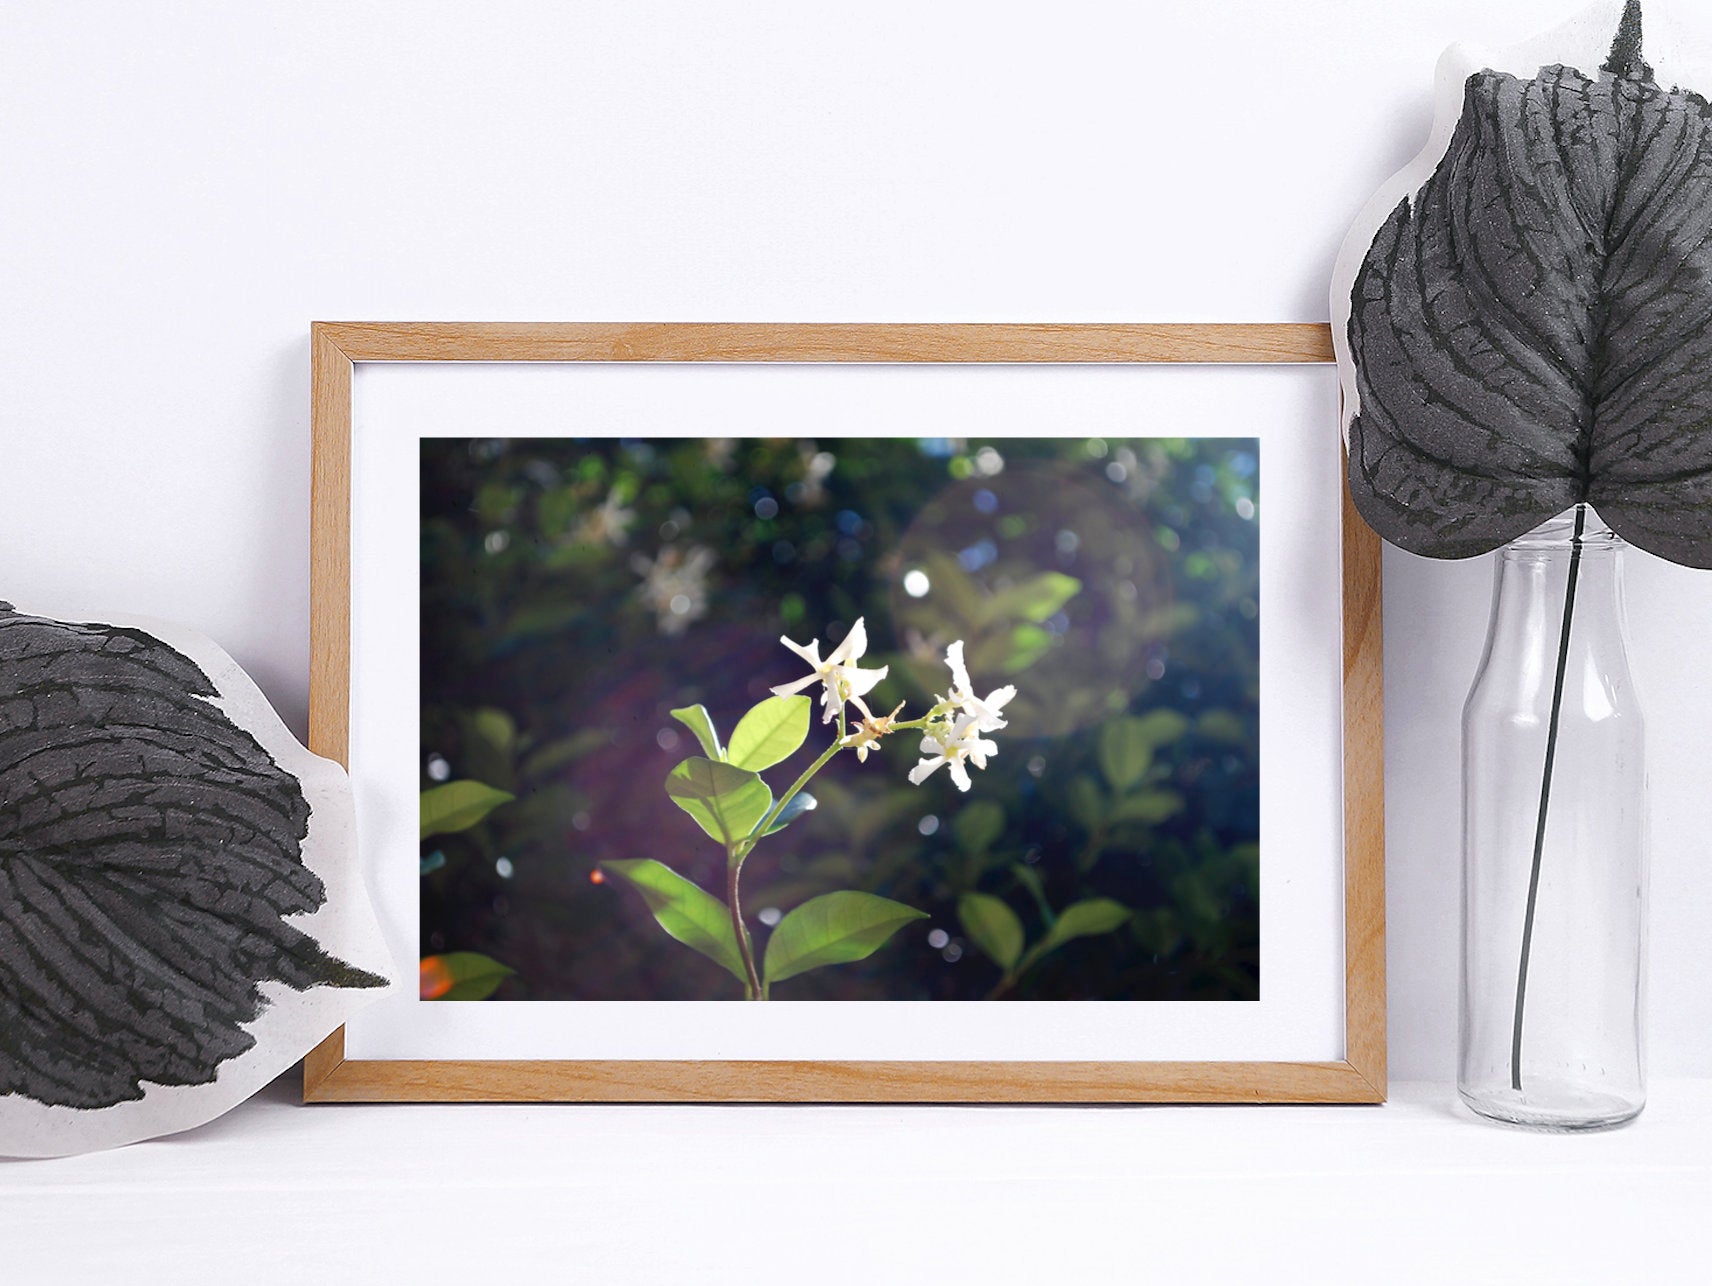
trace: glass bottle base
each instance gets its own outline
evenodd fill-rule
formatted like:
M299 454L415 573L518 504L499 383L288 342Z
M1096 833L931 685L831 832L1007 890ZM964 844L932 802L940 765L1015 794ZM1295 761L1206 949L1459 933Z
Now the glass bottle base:
M1533 1083L1520 1092L1507 1087L1477 1092L1459 1086L1459 1096L1472 1111L1488 1120L1534 1130L1552 1132L1584 1132L1616 1128L1634 1119L1644 1109L1644 1102L1612 1093L1545 1083Z

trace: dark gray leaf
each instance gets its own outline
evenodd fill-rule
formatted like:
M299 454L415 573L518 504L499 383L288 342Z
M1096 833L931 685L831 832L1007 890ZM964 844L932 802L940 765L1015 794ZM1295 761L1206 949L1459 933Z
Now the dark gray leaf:
M221 1064L254 1044L242 1025L255 1021L265 1003L258 984L274 980L299 990L321 985L376 988L386 981L334 959L283 917L314 911L325 901L324 887L299 859L310 811L297 781L210 701L216 691L199 668L160 640L140 631L29 618L0 603L0 1095L15 1093L49 1104L92 1109L142 1097L141 1084L192 1085L212 1082Z
M1712 108L1696 93L1661 86L1641 55L1640 6L1630 3L1608 62L1592 77L1567 66L1545 67L1531 80L1484 70L1466 80L1460 121L1434 174L1382 224L1354 280L1347 340L1357 371L1358 412L1350 423L1349 481L1357 507L1381 536L1406 549L1436 557L1465 557L1494 549L1581 501L1591 502L1611 528L1641 548L1688 565L1712 568Z

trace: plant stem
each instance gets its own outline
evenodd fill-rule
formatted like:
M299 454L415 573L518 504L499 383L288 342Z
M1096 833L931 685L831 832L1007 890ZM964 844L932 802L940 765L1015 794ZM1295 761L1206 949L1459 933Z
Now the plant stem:
M1015 975L1007 973L982 999L989 1001L997 1000L1013 987L1016 981Z
M1513 1090L1521 1091L1521 1053L1526 991L1554 764L1568 659L1568 654L1585 519L1586 504L1577 504L1550 715L1519 962L1511 1052L1511 1082Z
M733 862L738 868L776 820L785 807L843 746L841 737L832 743L774 804L749 836L737 843L733 850Z
M750 835L728 848L728 906L747 977L747 1000L767 1000L769 990L757 971L752 940L742 917L740 902L740 877L742 864L790 801L843 746L847 728L842 705L839 711L838 736L764 816Z
M728 905L736 938L747 976L746 989L746 999L753 1000L765 999L765 995L756 967L752 942L742 916L739 893L739 881L740 865L736 860L728 860Z

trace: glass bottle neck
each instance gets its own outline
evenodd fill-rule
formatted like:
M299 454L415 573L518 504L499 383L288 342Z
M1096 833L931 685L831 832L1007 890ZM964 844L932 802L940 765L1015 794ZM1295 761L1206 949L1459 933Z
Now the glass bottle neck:
M1627 544L1586 507L1577 537L1575 510L1567 512L1505 546L1496 559L1492 616L1481 671L1483 678L1501 674L1520 691L1536 696L1551 689L1567 627L1569 670L1603 675L1599 683L1627 687L1629 681L1622 590L1622 553Z

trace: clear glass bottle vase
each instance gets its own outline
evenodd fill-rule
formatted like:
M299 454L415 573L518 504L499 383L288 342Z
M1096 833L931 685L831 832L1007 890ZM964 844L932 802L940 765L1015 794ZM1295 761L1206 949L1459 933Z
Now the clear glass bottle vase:
M1643 722L1627 659L1621 573L1624 544L1588 506L1580 506L1505 546L1498 554L1487 646L1463 714L1463 870L1459 1093L1468 1106L1487 1118L1539 1128L1569 1130L1614 1126L1637 1115L1645 1101L1643 1034L1647 858Z

